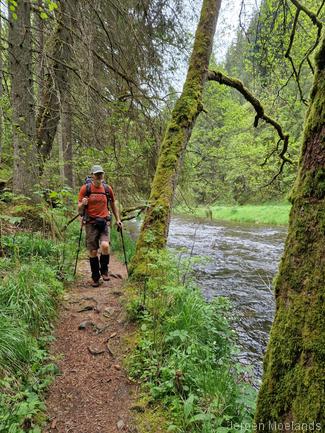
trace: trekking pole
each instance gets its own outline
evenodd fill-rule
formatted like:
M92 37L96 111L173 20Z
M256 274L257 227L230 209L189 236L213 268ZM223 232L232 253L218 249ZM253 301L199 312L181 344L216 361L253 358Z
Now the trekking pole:
M63 228L63 230L66 230L68 226L80 216L79 212L76 216L75 216L66 224L65 225Z
M126 254L124 239L123 234L123 230L121 226L120 228L119 226L118 231L120 231L121 238L123 250L125 263L126 268L127 272L127 276L129 275L128 270L128 266Z
M76 273L78 258L80 250L81 240L82 236L82 232L84 223L84 219L85 211L82 216L82 219L80 231L78 244L78 248L77 251L75 264L73 276L75 277Z

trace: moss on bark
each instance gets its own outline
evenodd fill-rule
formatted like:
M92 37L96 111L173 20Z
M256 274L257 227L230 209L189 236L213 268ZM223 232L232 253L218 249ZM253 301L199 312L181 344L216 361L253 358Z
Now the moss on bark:
M275 285L276 305L276 313L264 362L264 373L262 385L259 394L255 419L257 431L269 432L284 431L292 432L298 429L325 431L324 401L325 379L325 332L324 309L325 287L325 108L325 35L323 34L320 50L316 58L316 70L311 97L311 102L305 121L305 130L298 175L291 199L293 204L290 216L289 230L284 253Z
M131 265L131 270L134 276L146 274L147 263L150 262L150 251L164 248L167 240L171 210L180 164L198 114L202 109L202 99L203 87L206 80L218 13L220 6L221 0L204 0L202 7L200 19L196 32L194 45L186 79L181 96L176 103L169 121L161 147L156 171L152 186L148 207L137 244L135 257Z

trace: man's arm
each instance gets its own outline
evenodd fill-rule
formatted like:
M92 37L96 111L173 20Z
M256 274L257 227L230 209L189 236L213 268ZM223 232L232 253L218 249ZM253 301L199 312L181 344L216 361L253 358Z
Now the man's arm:
M81 215L83 215L85 209L88 204L88 197L85 196L85 192L86 194L85 188L82 187L80 190L78 198L78 213Z

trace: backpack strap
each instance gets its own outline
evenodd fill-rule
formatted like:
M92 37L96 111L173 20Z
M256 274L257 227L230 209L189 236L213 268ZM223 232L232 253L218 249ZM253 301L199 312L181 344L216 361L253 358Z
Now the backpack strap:
M111 202L112 202L112 198L110 188L104 181L103 184L104 187L107 200L107 205L108 207Z
M86 197L89 197L91 194L91 184L92 183L88 182L86 184Z

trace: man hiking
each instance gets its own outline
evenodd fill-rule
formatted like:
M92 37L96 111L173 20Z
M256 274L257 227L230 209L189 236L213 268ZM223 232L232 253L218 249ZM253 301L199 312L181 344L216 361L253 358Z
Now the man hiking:
M120 230L123 226L115 202L114 194L112 188L104 182L104 169L99 165L94 165L91 170L91 176L81 188L79 193L78 202L78 208L80 215L83 215L83 219L82 224L85 224L86 234L86 246L88 250L92 277L93 282L92 286L97 288L100 284L100 276L105 281L109 281L108 265L109 267L110 241L110 226L111 216L109 206L110 206L116 220L116 224ZM98 257L98 252L99 246L101 250L100 259Z

